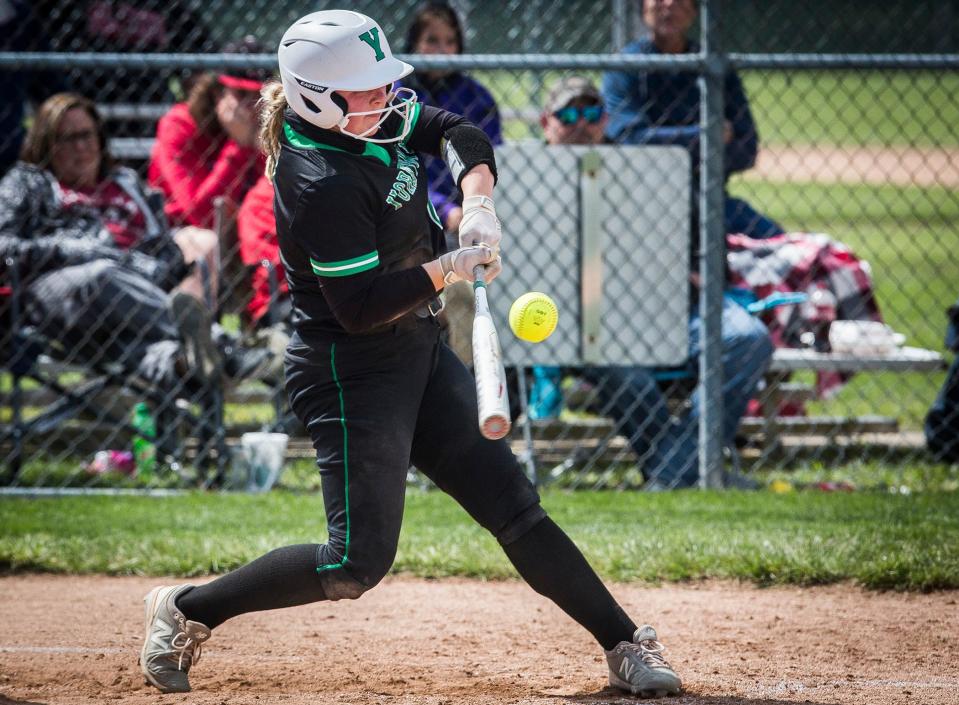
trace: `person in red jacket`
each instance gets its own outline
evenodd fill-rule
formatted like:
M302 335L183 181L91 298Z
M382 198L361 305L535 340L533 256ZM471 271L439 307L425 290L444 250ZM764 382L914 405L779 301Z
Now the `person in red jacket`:
M257 182L244 199L237 216L237 228L240 256L244 265L261 265L266 260L272 265L276 285L275 300L269 270L263 266L255 266L250 282L252 293L245 310L252 325L256 328L266 324L287 322L290 313L289 294L279 251L274 212L274 188L272 182L262 174ZM274 315L266 316L272 311Z
M227 213L232 213L264 168L265 162L258 149L256 107L264 74L258 71L233 71L228 74L207 74L196 80L186 102L176 104L159 121L148 173L149 183L163 192L167 200L165 211L172 226L203 228L206 233L190 230L192 242L178 243L186 250L193 250L209 262L215 292L216 254L217 239L210 229L215 226L214 203L218 197L226 198ZM260 53L261 46L251 36L223 48L226 53Z

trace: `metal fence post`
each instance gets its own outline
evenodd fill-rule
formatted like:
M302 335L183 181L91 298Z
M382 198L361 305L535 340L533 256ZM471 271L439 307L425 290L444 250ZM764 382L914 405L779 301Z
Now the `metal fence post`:
M630 28L628 0L612 0L611 17L612 24L611 29L611 38L613 51L621 51L630 38L629 31Z
M719 31L721 0L704 0L701 7L703 69L699 81L701 99L700 184L699 194L700 276L699 309L701 317L701 352L699 362L699 376L702 387L702 407L699 423L699 461L700 487L707 488L722 487L722 438L723 416L721 348L721 314L724 283L723 182L723 145L722 132L724 105L723 89L726 60L721 51Z

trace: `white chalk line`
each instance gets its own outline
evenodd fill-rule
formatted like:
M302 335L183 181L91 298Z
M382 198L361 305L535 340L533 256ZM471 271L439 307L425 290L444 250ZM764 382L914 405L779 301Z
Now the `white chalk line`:
M781 681L771 686L758 685L750 688L748 692L761 694L765 696L833 689L845 687L862 688L905 688L928 689L959 688L959 679L953 678L932 678L924 681L891 679L868 679L834 680L815 685L807 685L799 681Z
M83 647L59 646L10 645L0 645L0 653L22 653L68 655L88 654L107 655L138 653L139 647ZM255 659L260 661L292 663L306 661L306 657L295 655L274 655L258 654ZM215 649L205 649L204 653L213 654L220 653ZM242 660L245 656L234 654L234 658L238 658Z
M115 654L126 653L134 650L130 648L108 647L57 647L35 646L4 646L0 645L0 653L29 653L52 654Z

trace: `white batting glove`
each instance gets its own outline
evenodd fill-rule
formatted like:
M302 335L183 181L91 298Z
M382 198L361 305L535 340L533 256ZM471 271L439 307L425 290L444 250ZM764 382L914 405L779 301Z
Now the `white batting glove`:
M449 285L459 281L474 282L474 268L478 266L484 266L484 277L486 282L490 282L498 276L502 269L501 258L486 244L481 244L475 246L463 247L455 251L446 253L439 258L445 284Z
M464 199L462 207L463 212L458 231L459 243L462 248L482 243L488 245L494 253L498 253L502 236L500 223L496 215L492 198L484 196L471 196Z

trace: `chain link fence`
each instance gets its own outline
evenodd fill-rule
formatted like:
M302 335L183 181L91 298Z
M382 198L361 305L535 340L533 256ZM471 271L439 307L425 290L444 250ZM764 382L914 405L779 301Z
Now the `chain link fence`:
M705 2L697 9L718 24L699 55L700 22L693 22L686 54L667 55L654 49L637 2L452 2L462 21L465 53L460 58L410 54L420 95L442 100L451 69L475 79L459 108L500 141L497 209L505 230L507 268L494 299L515 410L513 447L537 482L582 488L675 488L697 483L701 464L720 461L723 483L736 486L847 473L896 485L909 472L955 484L951 436L936 435L938 457L928 451L924 423L947 378L946 311L959 295L959 2L866 4ZM0 8L0 81L4 86L0 210L2 346L0 472L7 487L265 487L276 477L250 475L248 453L278 436L240 438L252 432L286 433L284 486L317 488L309 438L286 408L281 360L290 311L270 225L272 197L253 143L249 84L273 73L272 47L303 8L291 2L89 2L8 3ZM63 90L88 97L102 118L105 153L125 172L97 172L98 189L78 186L72 171L97 143L89 125L39 107ZM511 301L528 289L547 292L561 304L560 325L549 341L533 346L512 339L506 320ZM353 3L380 21L397 54L415 50L407 36L418 2ZM447 293L450 343L468 363L469 293ZM711 142L700 128L702 85L718 86L722 101ZM449 225L457 205L439 185L434 205ZM959 426L948 409L935 416L934 430ZM26 143L34 166L14 165ZM703 287L712 308L704 321L699 314Z

